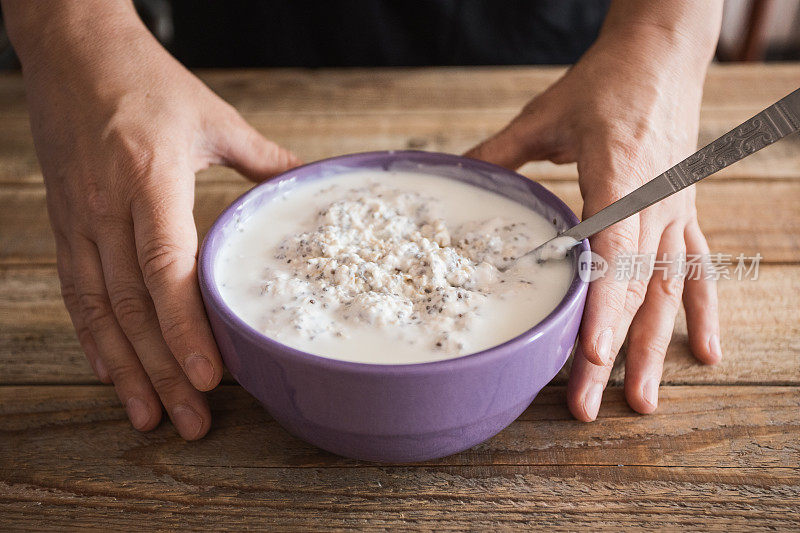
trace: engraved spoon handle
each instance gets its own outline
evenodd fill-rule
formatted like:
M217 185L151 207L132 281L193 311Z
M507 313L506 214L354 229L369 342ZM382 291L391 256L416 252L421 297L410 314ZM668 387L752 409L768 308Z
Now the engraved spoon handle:
M650 181L559 235L573 238L578 242L622 220L736 162L800 129L800 88L788 95L744 122Z

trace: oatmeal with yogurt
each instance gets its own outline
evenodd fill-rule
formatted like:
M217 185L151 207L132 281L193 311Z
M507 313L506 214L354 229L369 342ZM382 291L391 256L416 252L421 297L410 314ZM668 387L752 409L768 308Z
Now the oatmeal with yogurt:
M451 358L489 348L524 332L553 310L566 292L573 274L569 261L536 262L522 260L502 274L497 270L552 236L556 230L544 218L520 204L488 191L444 177L397 172L364 171L341 175L300 186L270 202L240 224L216 267L223 297L228 305L252 327L287 345L322 356L353 361L390 364L421 362Z

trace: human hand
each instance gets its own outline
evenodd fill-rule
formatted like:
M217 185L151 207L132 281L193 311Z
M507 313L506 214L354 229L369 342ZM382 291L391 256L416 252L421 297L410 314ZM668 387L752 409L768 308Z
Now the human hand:
M637 35L605 29L597 43L559 81L531 101L505 129L465 154L514 169L528 161L548 159L556 163L577 162L580 188L584 200L583 217L589 217L694 152L697 137L699 110L705 69L710 56L691 59L703 46L685 36L663 35L664 29L639 27ZM615 357L628 336L625 370L625 395L630 407L643 414L656 410L663 363L682 296L685 308L691 349L698 360L711 365L721 358L716 289L713 281L658 275L643 279L615 279L613 262L617 257L653 253L658 260L675 260L682 254L708 254L709 248L697 222L694 187L670 197L590 238L591 249L611 264L605 277L591 282L567 389L569 408L575 417L584 421L595 420Z
M210 427L210 412L203 393L219 384L223 365L204 311L196 277L197 234L193 218L194 173L211 164L229 165L253 180L261 180L299 164L292 154L263 138L234 110L173 59L144 28L133 11L75 17L91 3L60 3L39 45L18 38L29 102L33 135L46 186L48 210L57 245L57 262L63 297L82 347L100 381L112 383L134 426L148 431L160 423L162 403L181 436L189 441L203 436ZM92 9L105 10L113 3L102 3ZM63 22L53 28L55 18Z

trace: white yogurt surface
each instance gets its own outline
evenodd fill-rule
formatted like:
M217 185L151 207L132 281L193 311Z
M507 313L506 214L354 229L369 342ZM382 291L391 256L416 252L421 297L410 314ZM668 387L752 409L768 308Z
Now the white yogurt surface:
M241 222L223 248L216 265L216 277L224 300L238 316L258 331L289 346L324 357L364 363L399 364L429 362L474 353L502 343L533 327L554 309L566 293L573 276L572 264L565 258L538 264L534 258L524 257L503 274L496 269L557 235L552 223L523 205L496 194L458 181L431 175L405 172L360 171L335 176L293 188Z

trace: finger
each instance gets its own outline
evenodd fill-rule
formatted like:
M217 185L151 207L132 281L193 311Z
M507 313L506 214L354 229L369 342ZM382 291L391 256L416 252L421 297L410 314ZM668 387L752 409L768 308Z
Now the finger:
M81 312L72 272L72 262L69 241L61 229L70 225L62 218L62 214L68 212L65 196L62 191L48 189L46 197L48 216L54 234L56 247L57 271L60 283L61 294L78 340L95 374L100 381L107 384L111 382L110 376L100 356L95 342Z
M649 223L645 224L644 220L640 218L639 242L637 256L641 259L642 265L641 271L637 268L628 278L628 283L624 307L617 326L612 344L612 354L615 360L626 339L633 318L645 299L648 284L651 278L652 272L650 257L655 258L661 237L662 229L660 225Z
M127 337L173 423L183 438L187 440L194 440L204 436L210 426L210 412L204 396L193 387L168 348L163 338L152 302L144 284L138 264L132 226L106 227L97 240L111 307L123 331Z
M193 177L189 171L188 176L172 176L154 180L162 185L160 191L146 191L135 199L132 207L135 241L139 266L148 292L153 302L163 338L172 353L193 385L199 390L210 390L218 384L222 376L223 364L206 316L198 285L196 267L197 235L192 214L193 194Z
M72 273L69 245L65 235L55 230L57 269L62 297L74 328L79 342L95 374L100 381L107 384L111 382L109 374L98 352L96 344L86 323L81 313Z
M636 256L638 245L639 217L632 217L594 236L590 241L592 251L598 254L609 263L609 268L605 275L591 282L589 286L580 332L580 341L584 356L591 363L602 366L611 366L618 348L625 336L623 317L628 297L629 279L617 272L617 265Z
M500 131L466 152L465 156L490 162L513 170L518 168L528 161L553 158L551 147L552 141L544 124L544 118L538 114L533 108L527 108Z
M96 344L99 356L108 370L119 398L125 408L134 427L142 431L153 429L159 422L161 415L161 406L146 374L117 321L113 313L106 291L103 274L97 249L94 243L82 236L75 236L70 242L72 262L72 270L81 314Z
M210 126L212 131L208 134L211 139L212 149L220 159L222 163L233 168L252 181L259 182L302 164L300 160L291 152L264 137L237 113L233 111L226 120L217 122Z
M611 356L608 362L601 367L589 362L582 350L581 355L585 363L595 368L585 368L575 376L585 375L582 379L578 376L573 384L573 412L580 412L581 406L585 408L579 419L586 421L592 420L596 415L599 403L595 403L596 391L591 390L592 384L599 380L605 386L615 361L624 342L629 328L634 316L644 300L651 274L651 269L646 268L628 280L624 307L614 333L611 348ZM654 231L640 231L639 254L647 254L651 253L655 256L659 240ZM590 412L586 411L585 406L591 406ZM592 378L585 378L588 374Z
M698 257L701 266L698 272L691 267L687 272L683 301L685 307L689 342L692 351L696 358L705 364L716 364L722 357L720 342L720 333L716 281L712 278L706 279L709 269L708 257L709 253L709 248L705 238L696 220L686 226L684 233L688 257Z
M641 228L642 215L634 215L593 236L590 240L591 249L608 263L608 270L605 275L590 284L580 332L580 342L586 359L594 364L610 366L625 338L629 317L641 303L644 296L647 271L642 274L639 270L639 252L650 252L640 249L640 242L658 242L661 227L657 228L651 223ZM583 216L584 220L610 205L636 188L642 180L641 176L647 172L648 162L639 162L631 155L635 153L635 146L630 146L621 139L612 142L607 139L600 139L595 143L587 143L578 163L581 191L584 198Z
M567 401L569 409L576 419L586 422L594 421L597 417L602 400L602 395L609 378L612 366L599 366L589 361L583 352L580 343L576 350L570 372L567 389Z
M664 269L659 268L650 280L645 299L635 316L630 327L626 361L625 386L626 399L631 407L638 412L646 414L654 411L658 404L658 391L663 369L663 363L674 328L675 320L680 304L684 281L683 271L677 271L678 261L685 253L685 247L682 223L674 223L665 228L656 258L663 263Z

